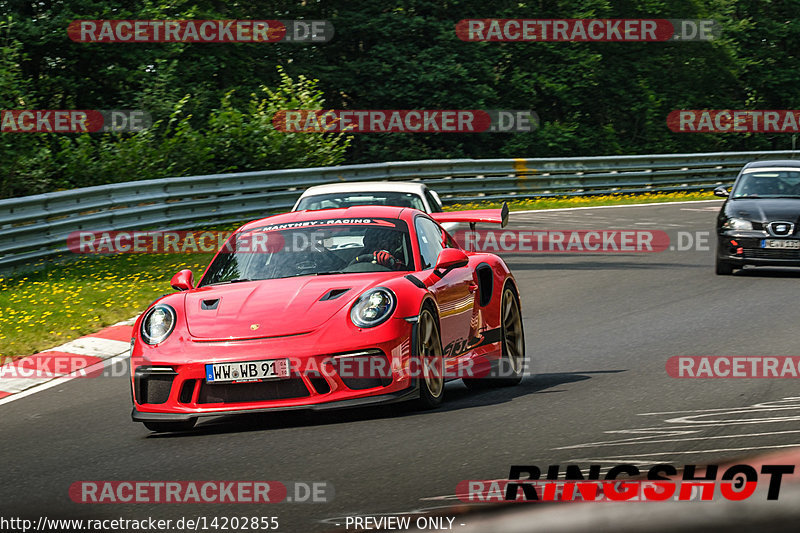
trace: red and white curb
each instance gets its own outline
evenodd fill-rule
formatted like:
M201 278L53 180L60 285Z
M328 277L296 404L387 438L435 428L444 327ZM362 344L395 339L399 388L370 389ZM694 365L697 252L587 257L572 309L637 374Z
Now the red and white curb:
M0 405L78 377L84 377L100 371L111 360L123 359L129 356L132 327L136 317L118 323L99 331L68 342L64 344L0 366Z

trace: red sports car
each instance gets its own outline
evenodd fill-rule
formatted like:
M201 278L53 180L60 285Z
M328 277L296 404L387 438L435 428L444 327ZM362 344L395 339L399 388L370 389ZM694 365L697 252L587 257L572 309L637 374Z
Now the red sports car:
M508 209L425 214L415 209L381 206L360 206L343 209L291 212L251 222L239 228L217 254L195 286L191 270L178 272L170 284L179 291L156 300L136 322L132 342L133 420L156 432L190 430L198 417L274 410L339 408L413 400L422 408L436 408L443 400L445 380L462 379L471 388L519 383L523 373L525 346L518 287L504 260L492 254L465 252L439 224L445 222L506 224Z

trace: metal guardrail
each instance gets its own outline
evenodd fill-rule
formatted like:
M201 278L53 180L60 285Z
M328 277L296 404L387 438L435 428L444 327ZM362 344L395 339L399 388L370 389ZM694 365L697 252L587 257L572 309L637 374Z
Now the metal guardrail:
M82 230L183 229L199 222L225 223L255 218L290 209L305 187L327 183L381 180L420 180L438 192L445 204L540 197L707 190L732 181L744 164L753 160L794 158L794 151L772 151L570 158L429 160L195 176L120 183L0 200L0 270L66 252L66 239L71 232Z

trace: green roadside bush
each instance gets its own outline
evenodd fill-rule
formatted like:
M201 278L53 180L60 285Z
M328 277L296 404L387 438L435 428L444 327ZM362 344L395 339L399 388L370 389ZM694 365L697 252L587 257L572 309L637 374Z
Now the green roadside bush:
M184 110L191 106L192 95L187 95L174 104L168 117L157 120L146 130L129 134L89 133L80 135L15 133L3 135L4 150L11 156L0 164L0 198L110 183L205 174L335 165L341 163L352 137L343 134L283 133L272 127L272 118L279 109L318 109L323 107L324 101L315 81L302 76L292 79L279 67L279 84L274 88L261 86L258 92L241 99L231 90L206 117L195 117ZM6 78L0 77L0 84L16 82L6 68ZM3 102L6 109L15 102Z

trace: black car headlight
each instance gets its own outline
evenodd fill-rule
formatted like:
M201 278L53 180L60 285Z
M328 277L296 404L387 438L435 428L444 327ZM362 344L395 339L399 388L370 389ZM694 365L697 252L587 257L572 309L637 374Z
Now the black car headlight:
M141 336L145 343L152 345L162 342L169 336L175 327L176 319L176 315L174 309L170 306L166 304L157 304L147 311L142 321L141 330Z
M740 218L730 218L726 221L725 221L722 227L723 229L742 230L752 230L753 226L752 222L748 220Z
M350 316L352 322L357 326L363 328L367 328L376 326L382 323L390 317L396 305L396 298L393 292L386 288L379 287L367 291L359 297L351 309Z

